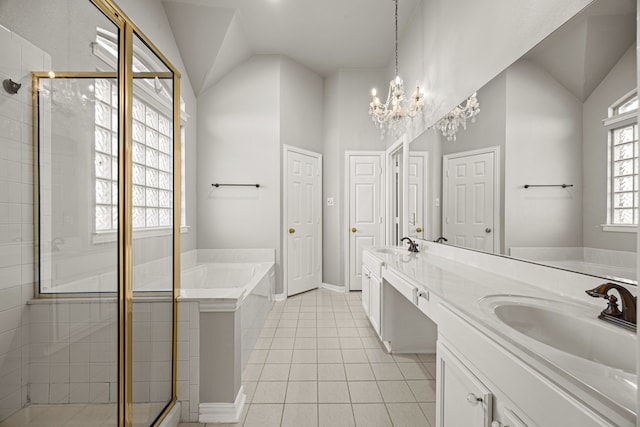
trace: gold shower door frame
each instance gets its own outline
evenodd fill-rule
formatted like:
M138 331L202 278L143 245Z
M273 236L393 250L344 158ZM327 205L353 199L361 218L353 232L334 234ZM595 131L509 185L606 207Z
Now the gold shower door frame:
M134 79L172 79L173 87L173 279L172 382L171 400L158 417L155 425L159 425L175 405L177 398L177 329L178 307L176 298L180 284L180 250L181 188L180 97L180 73L159 50L121 10L112 0L88 0L118 27L118 72L55 72L55 78L103 78L118 79L118 143L119 147L118 166L118 215L120 219L117 232L118 252L118 290L117 294L118 310L118 425L128 427L132 425L133 335L133 276L132 165L132 111ZM171 72L132 72L134 35L138 37ZM32 76L34 163L34 182L38 183L39 101L39 79L51 79L49 72L33 72ZM36 193L34 200L34 218L39 218L39 201ZM34 220L35 241L39 242L39 220ZM39 247L35 244L35 266L39 265ZM40 296L38 282L36 295Z

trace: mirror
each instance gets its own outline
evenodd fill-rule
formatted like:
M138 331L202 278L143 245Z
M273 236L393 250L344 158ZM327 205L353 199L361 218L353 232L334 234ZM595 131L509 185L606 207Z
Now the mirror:
M434 240L442 234L450 244L485 251L606 278L636 283L636 227L638 215L638 145L636 88L636 2L629 0L597 0L477 91L481 109L476 122L459 131L455 141L448 141L435 131L425 132L410 144L409 159L416 153L428 152L425 187L426 213L424 239ZM404 218L410 225L413 221L410 207Z
M387 209L386 217L387 219L387 233L386 240L388 245L398 246L403 243L399 240L406 235L405 229L406 223L404 212L405 212L405 185L404 187L406 167L405 166L405 138L401 138L387 149L385 154L386 160L386 185L387 189L386 194L388 198L386 205Z

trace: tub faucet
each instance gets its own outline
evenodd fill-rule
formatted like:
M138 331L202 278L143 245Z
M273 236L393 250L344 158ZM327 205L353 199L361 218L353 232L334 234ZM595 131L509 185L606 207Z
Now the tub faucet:
M608 282L600 285L593 289L585 291L589 296L600 298L605 298L608 302L608 307L600 313L599 318L629 329L636 330L637 321L636 317L637 297L633 296L630 291L623 286ZM619 309L617 304L618 298L614 295L607 294L612 289L617 290L622 301L622 310Z
M408 251L416 253L419 252L418 248L418 244L410 238L408 237L402 237L404 238L400 239L401 242L407 240L409 245Z

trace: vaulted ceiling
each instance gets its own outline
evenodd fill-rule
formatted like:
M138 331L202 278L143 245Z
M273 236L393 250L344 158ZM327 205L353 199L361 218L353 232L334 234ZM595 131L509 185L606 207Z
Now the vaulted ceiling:
M393 54L394 32L394 1L388 0L162 0L167 15L190 80L196 94L200 94L240 63L253 54L283 54L324 76L338 68L374 68L387 66ZM399 0L399 19L400 33L410 20L420 0Z

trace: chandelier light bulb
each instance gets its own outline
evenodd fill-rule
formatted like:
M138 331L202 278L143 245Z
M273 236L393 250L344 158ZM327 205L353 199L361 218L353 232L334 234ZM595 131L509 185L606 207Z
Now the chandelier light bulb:
M377 94L377 92L376 88L373 88L371 91L372 98L375 98Z

